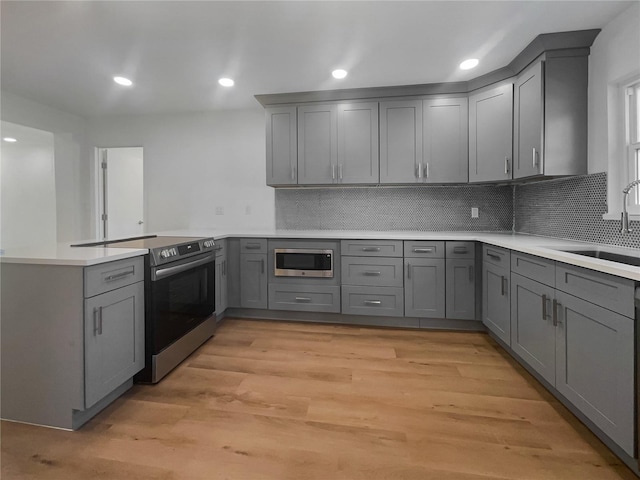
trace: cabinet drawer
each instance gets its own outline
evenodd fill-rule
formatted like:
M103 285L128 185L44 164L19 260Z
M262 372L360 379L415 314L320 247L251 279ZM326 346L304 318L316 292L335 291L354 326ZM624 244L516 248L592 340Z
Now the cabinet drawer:
M555 287L555 273L556 265L555 261L523 253L511 252L511 271L549 286Z
M342 284L346 285L379 286L403 287L403 258L374 258L342 256Z
M87 298L144 280L144 261L142 256L111 262L84 268L84 297Z
M307 312L329 312L340 313L340 286L334 286L299 285L283 284L269 284L269 309L276 310L309 311Z
M475 242L459 241L446 241L446 259L455 258L462 258L471 259L475 258Z
M632 280L562 263L556 263L556 288L560 290L586 300L602 307L621 314L630 318L634 318L634 284Z
M371 256L398 257L402 257L403 253L403 248L402 241L387 241L365 240L342 240L341 245L341 251L343 255L360 256Z
M494 265L499 266L510 269L510 250L499 247L495 247L490 245L484 244L483 247L483 261Z
M258 253L267 254L267 239L256 239L244 238L240 240L240 253Z
M214 249L216 258L221 256L226 255L227 245L227 241L226 239L223 239L219 240L215 240L215 245Z
M368 315L391 316L403 316L404 312L404 301L403 288L395 287L354 286L346 285L342 287L342 314Z
M405 241L404 246L405 258L445 258L445 242L441 241Z

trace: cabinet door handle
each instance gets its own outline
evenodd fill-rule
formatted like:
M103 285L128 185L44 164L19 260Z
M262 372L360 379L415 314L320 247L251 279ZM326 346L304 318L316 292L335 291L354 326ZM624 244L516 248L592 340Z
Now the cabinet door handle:
M368 276L380 276L381 274L381 272L379 271L367 271L363 272L363 275Z
M509 157L507 156L505 156L505 168L504 172L505 174L509 174Z
M264 259L261 259L261 274L264 274L265 272L265 264Z
M535 147L533 147L532 152L532 165L534 169L539 164L538 159L538 153Z
M222 270L223 276L226 276L226 260L222 262Z
M332 175L332 180L335 180L336 176L336 165L332 165L331 167Z
M501 276L501 296L504 296L506 293L506 278L505 276Z
M561 322L559 319L559 310L561 309L562 305L555 298L553 301L553 324L554 326L558 326Z
M338 174L339 180L342 180L343 178L343 168L342 164L339 164L338 167Z
M469 280L470 282L474 282L474 268L473 266L469 266Z
M418 179L422 179L422 163L419 163L418 166Z
M370 305L375 306L381 305L381 301L379 300L365 300L363 303L366 305Z
M363 246L362 251L367 252L380 252L381 248L379 247L364 247Z
M295 297L295 301L297 302L304 303L309 303L311 302L311 298L307 297Z
M547 317L548 317L547 312L547 298L546 294L543 294L542 297L542 319L546 321Z
M424 173L425 177L425 178L429 178L429 163L428 161L425 165Z
M295 168L292 164L291 169L291 180L295 180Z
M433 248L414 248L413 251L415 253L431 253L433 252Z
M134 268L131 268L131 270L124 271L117 274L109 275L104 278L105 281L108 282L124 278L135 273Z
M411 265L409 262L407 265L407 278L410 279L411 279Z
M103 307L101 306L97 308L94 308L93 314L94 330L94 336L95 334L99 335L102 335L103 329L102 321L103 315L102 316L103 311Z

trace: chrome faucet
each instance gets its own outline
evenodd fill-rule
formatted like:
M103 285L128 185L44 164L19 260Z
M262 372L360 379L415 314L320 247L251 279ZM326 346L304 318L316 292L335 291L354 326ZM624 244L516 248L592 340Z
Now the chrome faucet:
M623 196L623 207L621 221L621 226L620 233L629 233L633 231L629 226L629 216L627 210L627 201L629 192L636 186L640 185L640 179L634 181L629 184L622 190Z

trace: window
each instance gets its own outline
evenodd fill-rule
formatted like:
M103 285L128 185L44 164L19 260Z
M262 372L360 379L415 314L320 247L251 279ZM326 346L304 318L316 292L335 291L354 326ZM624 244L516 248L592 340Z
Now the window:
M625 90L625 154L627 170L627 184L635 180L640 179L640 80L636 79L633 83L626 85ZM640 188L636 187L629 196L628 205L629 211L635 213L640 213Z

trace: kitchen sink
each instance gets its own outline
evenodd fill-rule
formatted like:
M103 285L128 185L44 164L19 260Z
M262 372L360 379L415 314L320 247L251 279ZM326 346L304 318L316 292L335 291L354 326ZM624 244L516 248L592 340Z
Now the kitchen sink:
M607 251L599 250L562 250L569 253L596 258L609 261L635 266L640 266L640 257L631 256Z

